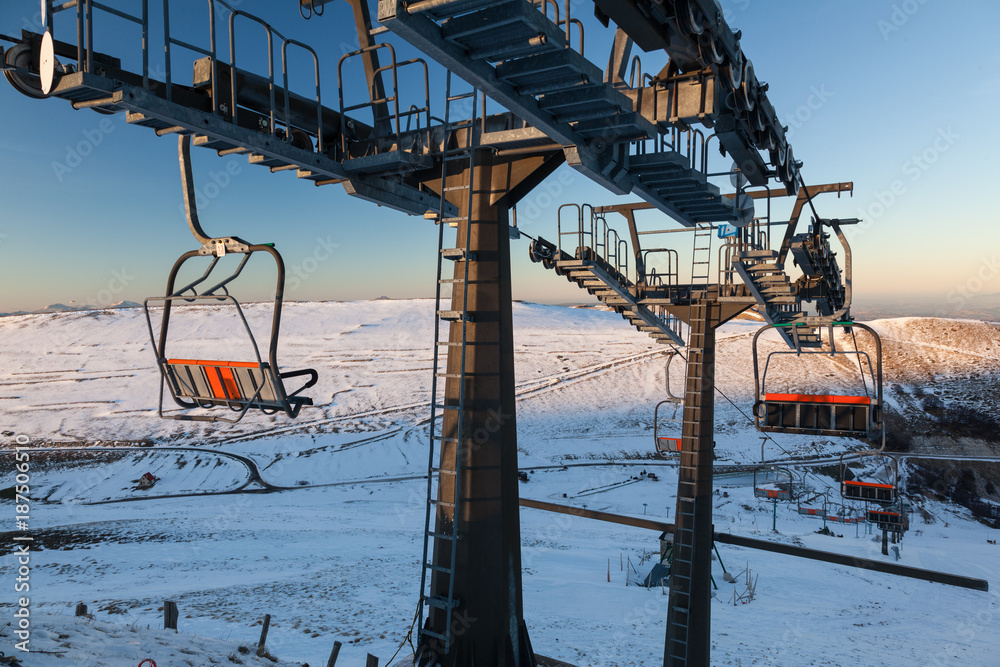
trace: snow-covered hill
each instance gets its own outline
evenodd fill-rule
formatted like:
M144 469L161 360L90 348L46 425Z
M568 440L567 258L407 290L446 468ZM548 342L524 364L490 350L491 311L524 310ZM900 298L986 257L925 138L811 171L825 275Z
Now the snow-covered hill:
M158 375L142 309L18 316L0 319L0 412L7 444L18 434L58 450L32 452L32 601L40 652L24 664L134 665L147 656L164 665L232 664L232 646L255 642L262 615L273 615L268 649L289 664L324 664L334 640L345 643L339 664L360 664L368 651L386 661L404 638L416 605L425 486L427 402L430 384L432 301L385 301L287 304L278 356L284 368L316 367L321 379L299 421L255 415L228 429L157 418ZM671 518L676 484L670 464L652 458L652 407L665 397L664 349L610 312L519 303L514 308L520 466L533 469L522 496L628 514ZM998 596L732 547L719 548L727 569L759 574L757 600L735 607L717 561L712 650L719 664L989 664L1000 649ZM525 612L536 651L580 665L660 665L667 597L633 585L624 568L649 569L655 533L525 509L522 513ZM983 322L909 318L873 322L885 345L886 395L912 450L946 446L980 454L992 452L995 438L962 436L948 418L959 405L988 421L1000 386L1000 327ZM914 498L920 508L894 562L982 577L996 590L997 536L962 508L931 496ZM863 526L834 526L842 538L816 534L820 521L798 515L795 506L777 506L777 533L771 533L772 506L753 498L752 475L719 478L715 529L873 558L886 558ZM754 398L750 340L759 323L737 319L718 334L717 465L760 461L762 440L747 418ZM236 358L249 354L227 314L202 307L175 319L173 357ZM787 358L768 372L775 389L863 391L855 358ZM778 434L764 445L766 459L828 461L860 443ZM230 643L193 645L178 634L132 632L159 625L163 599L178 601L181 631ZM812 493L838 493L830 469L794 466ZM250 321L264 337L271 313L267 304L247 306ZM104 633L123 646L119 654L95 653ZM88 604L96 622L67 618L80 600ZM147 471L160 478L152 490L136 490L136 480ZM2 546L4 572L14 563L9 538ZM681 364L670 367L675 394L681 387ZM115 449L114 442L154 444L152 448ZM780 350L778 339L768 337L762 349ZM657 471L659 482L638 475L642 469ZM278 493L263 493L259 479Z

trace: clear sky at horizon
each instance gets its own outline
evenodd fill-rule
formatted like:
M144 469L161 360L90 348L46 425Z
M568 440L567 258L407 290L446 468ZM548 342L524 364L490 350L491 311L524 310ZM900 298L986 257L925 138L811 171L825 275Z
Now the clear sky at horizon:
M856 300L925 296L947 305L959 293L1000 293L1000 230L990 170L1000 146L1000 133L994 120L1000 99L1000 52L993 32L1000 21L1000 4L992 0L916 0L827 2L720 0L730 24L743 30L742 44L785 124L808 183L854 181L854 198L820 200L824 217L864 217L866 225L853 231ZM126 125L123 114L108 116L73 109L63 100L33 100L19 94L3 81L0 88L0 312L38 309L55 302L137 301L162 292L168 268L180 253L195 247L182 215L175 137L157 138L150 130ZM210 151L194 150L196 181L203 196L202 220L210 233L276 242L291 272L302 277L289 299L353 299L433 295L436 229L428 222L348 196L340 185L317 188L286 173L272 174L237 156L220 158ZM326 100L336 106L336 59L355 37L346 4L332 3L323 17L305 23L290 4L245 0L239 7L264 16L289 35L320 46ZM586 202L598 205L636 199L616 197L564 166L517 208L525 232L553 238L557 204ZM515 298L552 303L587 301L587 294L527 260L527 241L512 241ZM593 19L590 1L572 5L587 27L587 56L603 68L612 35ZM38 0L5 0L0 7L0 33L17 34L38 11ZM96 47L132 57L138 52L138 32L124 28ZM441 68L431 63L434 114L441 115ZM666 59L663 53L642 54L644 72L657 72ZM60 16L56 36L71 42L69 23ZM418 54L391 36L402 60Z

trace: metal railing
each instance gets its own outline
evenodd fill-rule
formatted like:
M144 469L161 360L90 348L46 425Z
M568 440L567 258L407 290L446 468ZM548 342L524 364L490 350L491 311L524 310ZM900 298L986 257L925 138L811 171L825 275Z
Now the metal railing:
M267 37L268 72L267 79L269 104L267 110L269 135L277 135L280 125L284 126L284 141L292 143L292 115L289 82L288 46L306 51L313 59L315 92L313 99L294 96L316 106L316 128L298 128L316 135L317 151L322 152L324 147L323 108L318 53L307 44L286 37L265 21L222 0L208 0L208 46L204 47L175 37L171 32L171 9L169 0L162 0L163 29L162 44L164 59L162 75L164 88L159 92L159 83L151 78L149 59L151 45L149 0L137 0L142 13L131 14L94 0L72 0L56 6L51 0L44 0L45 25L51 26L55 14L72 9L76 9L77 67L79 71L94 73L94 54L97 50L94 43L95 12L102 12L138 25L142 34L142 64L143 88L172 102L174 94L173 67L176 47L210 58L211 65L211 110L214 114L231 116L233 124L238 121L239 105L237 78L236 19L239 15L265 29ZM232 69L230 93L226 102L221 101L218 87L219 61L217 14L221 11L228 11L229 64ZM277 104L278 90L274 63L276 42L280 42L281 84L283 103L279 109Z
M92 73L94 69L93 56L94 51L93 20L94 9L104 12L140 26L142 33L142 67L144 87L149 88L149 76L148 39L149 13L148 0L140 0L141 14L137 16L93 0L72 0L54 6L52 0L42 0L43 25L54 30L54 18L56 14L73 9L76 11L77 71Z
M533 5L540 9L543 15L549 19L549 7L551 6L553 10L553 18L551 19L556 26L564 28L565 40L565 48L572 48L572 27L576 25L579 35L579 47L578 51L580 55L584 55L584 48L585 40L583 23L578 19L571 17L571 8L573 3L569 0L565 0L562 18L560 18L560 9L558 0L532 0Z
M372 110L373 126L377 129L381 121L388 123L398 146L403 130L401 120L406 119L406 131L410 131L411 121L415 119L417 131L423 130L429 131L431 121L428 65L422 58L413 58L401 62L397 61L395 49L390 43L380 43L344 54L338 61L337 72L341 122L341 150L347 155L349 136L346 125L348 112L369 108ZM391 93L378 99L373 99L353 105L345 105L343 70L344 63L348 60L380 49L388 49L390 56L390 63L377 68L372 75L373 81L387 72L391 73ZM401 111L399 97L398 70L411 65L419 65L423 72L424 99L422 106L411 105ZM378 106L392 104L392 110L386 118L378 118ZM370 84L369 89L373 91L378 87ZM386 90L384 82L380 90Z
M609 226L604 216L596 214L590 204L565 204L560 206L557 212L557 243L559 251L580 259L599 259L627 281L631 281L629 256L630 252L627 240L621 238L617 231ZM564 209L575 209L575 216L570 215L568 220L564 223ZM564 247L564 238L570 239L569 243L576 242L572 248Z
M679 281L679 253L674 249L664 248L642 249L643 264L645 271L640 282L644 282L647 287L660 287L673 288L677 286ZM650 255L656 255L658 266L651 266ZM665 268L662 262L665 257Z

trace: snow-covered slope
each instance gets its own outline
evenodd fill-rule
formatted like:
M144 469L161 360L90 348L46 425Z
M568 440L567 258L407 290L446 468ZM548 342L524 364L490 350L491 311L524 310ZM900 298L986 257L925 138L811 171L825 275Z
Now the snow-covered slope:
M233 643L255 643L263 614L274 617L267 647L288 664L324 664L334 640L345 643L339 664L360 664L369 651L385 662L404 639L416 603L423 518L430 372L432 305L431 300L288 304L278 356L285 368L315 367L322 379L310 393L317 404L295 421L254 415L224 430L156 417L158 378L141 309L0 318L0 407L7 443L16 432L58 450L32 452L32 598L39 649L25 664L135 665L144 656L163 664L232 664ZM610 312L515 303L519 461L533 470L522 496L628 514L672 518L676 481L670 465L652 458L652 407L665 397L664 350ZM713 570L720 587L713 605L713 652L718 664L989 664L1000 649L1000 597L731 547L719 548L727 569L758 574L757 599L746 605L729 602L737 585L723 583L721 562ZM524 509L522 516L525 612L536 651L580 665L660 665L667 597L626 583L629 562L643 575L657 546L655 533ZM931 420L951 404L993 407L1000 376L1000 329L980 322L908 318L875 322L886 349L886 396L901 414ZM897 557L905 564L986 578L996 589L997 531L984 528L962 508L924 498ZM751 476L719 478L715 529L873 558L885 558L864 527L837 526L843 538L815 534L820 521L798 515L795 506L777 506L777 533L771 533L773 507L752 497ZM761 439L748 420L753 394L750 340L759 324L738 319L719 332L716 417L718 465L760 461ZM235 344L226 314L202 308L177 322L171 357L238 358L248 352ZM768 377L778 389L862 391L855 357L805 359L795 370L777 365ZM829 460L858 442L779 435L765 444L765 458ZM131 629L159 626L163 599L178 601L181 632L213 638L203 643L161 632L135 633ZM804 475L813 492L838 493L829 472L818 468ZM269 306L249 305L250 320L263 333L269 324ZM88 603L96 622L67 618L78 601ZM134 488L145 471L161 478L149 491ZM151 441L156 448L115 449L115 442ZM3 572L12 572L11 540L3 540ZM681 387L681 364L670 367L675 394ZM97 653L105 634L120 653ZM766 338L762 350L780 350L777 338ZM659 482L638 475L642 469L658 472ZM100 450L73 450L99 442Z

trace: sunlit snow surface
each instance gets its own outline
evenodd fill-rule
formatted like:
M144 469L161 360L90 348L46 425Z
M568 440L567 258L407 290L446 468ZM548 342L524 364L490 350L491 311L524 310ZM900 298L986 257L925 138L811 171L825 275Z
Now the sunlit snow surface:
M299 421L254 415L227 429L156 417L157 373L141 309L0 318L0 408L4 427L42 443L154 441L158 448L93 454L33 454L31 531L43 547L32 556L33 648L26 665L136 665L146 657L162 665L228 664L239 644L255 645L264 613L273 615L267 648L285 664L324 664L335 639L345 643L338 664L360 664L369 651L385 663L406 636L417 598L426 482L417 478L426 468L426 416L431 381L431 300L288 304L278 356L284 369L316 367L321 379ZM523 496L614 512L673 519L676 472L651 456L653 406L664 397L664 349L612 313L527 304L514 304L520 466L571 466L535 471L520 487ZM992 664L1000 651L1000 596L721 545L721 558L732 573L750 568L757 579L757 599L746 605L729 602L746 583L726 584L718 560L712 568L720 588L713 603L713 663L746 665ZM656 533L524 509L521 516L525 614L535 651L579 665L661 665L667 597L635 586L629 563L643 576L651 565L643 556L658 549ZM886 386L997 386L1000 340L997 326L968 321L908 319L875 322L886 344ZM964 509L927 500L900 548L899 563L984 578L996 589L997 533L971 520ZM814 534L821 521L796 515L795 506L778 505L777 534L771 532L772 505L755 499L747 476L719 479L715 529L884 560L878 543L855 526L835 526L843 538ZM735 320L719 332L717 386L749 415L753 393L750 339L759 324ZM247 358L246 345L237 345L225 314L202 309L177 325L173 357ZM719 395L716 404L718 465L759 461L761 439L744 416ZM861 390L855 359L809 360L810 371L773 376L803 389ZM858 442L778 434L766 447L766 458L813 457L831 461ZM181 635L161 631L163 599L177 601ZM259 490L244 459L254 462L266 484L290 489L276 493L206 493ZM597 494L581 492L626 481L644 469L659 475ZM251 322L267 330L269 306L248 306ZM161 479L152 489L137 492L134 481L147 470ZM96 620L72 618L74 604L83 601ZM5 545L4 578L12 578L16 562ZM807 482L818 491L833 478L811 473ZM14 653L9 627L0 632L4 653ZM671 367L673 391L681 391L680 363ZM12 612L13 588L5 583L4 610ZM87 503L173 495L143 502ZM13 528L13 503L3 505ZM255 658L236 652L245 665Z

